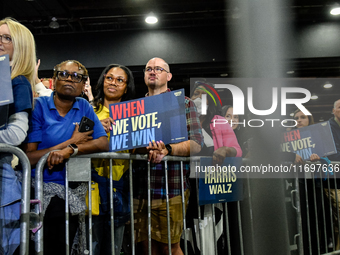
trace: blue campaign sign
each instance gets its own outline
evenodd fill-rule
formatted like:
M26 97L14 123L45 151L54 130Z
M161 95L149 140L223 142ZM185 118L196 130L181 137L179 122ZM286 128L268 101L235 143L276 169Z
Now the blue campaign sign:
M12 103L13 103L13 93L11 79L11 74L9 60L9 56L8 54L6 55L0 56L0 85L1 89L0 98L0 106L5 105Z
M303 160L309 160L311 155L314 153L320 157L324 157L332 155L337 153L332 134L329 122L326 121L290 131L283 134L281 146L281 151L288 152L293 152L300 155Z
M238 158L225 158L223 164L218 166L212 164L212 158L201 158L200 163L200 169L195 171L199 171L199 205L211 204L229 202L242 200L243 196L243 182L239 172L238 171L242 163L242 158Z
M112 125L112 130L110 133L110 151L117 151L148 146L150 141L162 141L166 144L171 143L176 143L188 140L185 110L185 102L184 89L183 89L152 96L109 105L110 115L115 121L115 125Z

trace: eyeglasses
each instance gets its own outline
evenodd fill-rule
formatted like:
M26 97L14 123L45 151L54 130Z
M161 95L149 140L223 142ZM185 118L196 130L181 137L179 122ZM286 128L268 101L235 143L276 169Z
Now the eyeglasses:
M80 74L75 72L73 73L69 73L66 71L57 71L57 76L58 80L63 81L67 80L69 76L71 76L71 80L78 83L88 78L88 76Z
M115 84L119 86L123 86L127 82L124 78L120 77L111 76L109 75L105 75L105 81L108 83L113 83L111 82L115 81Z
M143 72L146 73L146 72L151 73L153 71L158 74L162 73L164 71L168 73L170 72L161 67L157 66L154 68L154 69L150 67L148 67L145 69L143 69Z
M11 36L7 34L2 34L4 35L0 35L0 41L4 44L8 44L12 42L12 40Z

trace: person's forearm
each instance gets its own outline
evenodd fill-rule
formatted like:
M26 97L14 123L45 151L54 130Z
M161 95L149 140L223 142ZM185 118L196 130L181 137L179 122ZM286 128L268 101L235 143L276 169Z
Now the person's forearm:
M97 152L101 152L108 151L109 149L109 144L107 139L108 138L104 136L97 139L89 141L85 143L77 145L78 149L78 154L88 154ZM64 142L52 147L40 150L29 151L25 151L30 161L31 165L35 165L45 154L55 150L60 150L67 149L69 154L72 155L73 153L73 149L67 146L70 144L75 143L72 138Z
M102 136L97 139L91 140L85 143L78 145L78 154L87 154L101 152L105 152L109 151L109 144L108 140L106 136Z
M38 163L38 162L45 154L55 150L61 150L65 148L70 144L73 143L71 139L69 139L69 140L49 148L39 150L29 151L26 150L27 157L29 158L31 165L34 165Z
M237 151L234 147L230 147L224 146L226 147L222 147L225 149L225 153L226 157L235 157L237 155Z
M13 114L9 117L8 124L8 125L6 129L0 131L0 142L3 143L11 145L16 146L20 145L25 139L27 134L28 126L28 113L26 112L20 112L18 113Z
M194 155L200 152L201 150L201 145L196 142L192 140L190 140L190 154L193 155Z
M191 154L195 154L197 153L201 150L201 146L194 141L189 140L187 141L186 141L174 144L171 144L172 150L171 156L190 156L190 152Z

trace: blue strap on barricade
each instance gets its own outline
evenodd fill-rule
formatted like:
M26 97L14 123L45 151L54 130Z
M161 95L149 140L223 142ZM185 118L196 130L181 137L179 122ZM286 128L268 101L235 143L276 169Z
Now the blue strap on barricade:
M326 157L320 157L320 161L322 165L328 165L328 171L326 173L323 171L321 171L322 175L326 177L323 177L323 180L327 180L328 176L328 175L333 176L334 174L333 170L331 166L331 161Z

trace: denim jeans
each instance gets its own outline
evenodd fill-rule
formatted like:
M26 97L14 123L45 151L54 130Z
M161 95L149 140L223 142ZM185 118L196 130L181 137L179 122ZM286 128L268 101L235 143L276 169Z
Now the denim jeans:
M21 190L21 185L16 176L14 171L11 166L12 155L4 153L0 155L0 238L2 250L1 248L0 252L7 255L11 255L16 249L20 243L20 212Z

